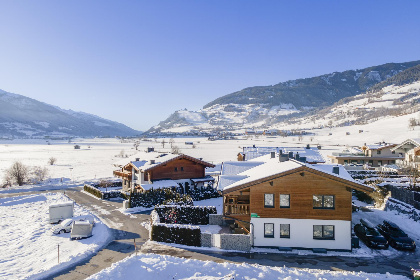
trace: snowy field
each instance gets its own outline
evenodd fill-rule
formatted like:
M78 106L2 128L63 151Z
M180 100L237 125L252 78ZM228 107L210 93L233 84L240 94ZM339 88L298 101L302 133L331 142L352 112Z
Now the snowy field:
M43 140L20 139L12 140L0 140L0 173L1 174L17 160L30 167L38 166L47 168L49 172L48 180L43 184L42 190L49 187L64 188L80 185L86 182L98 181L100 179L113 177L113 170L117 169L113 164L124 159L119 155L129 156L135 154L134 140L123 142L116 138L107 139L100 138L96 139L73 139L71 144L66 141L51 140L47 142ZM237 159L237 155L245 146L303 147L309 144L313 146L320 144L322 148L320 152L328 162L327 155L341 151L348 146L360 146L365 143L370 144L382 141L390 143L400 143L406 139L420 137L420 126L410 131L407 125L409 118L418 116L415 114L398 117L381 119L376 122L365 125L308 130L315 135L304 136L299 142L298 136L281 137L257 136L249 137L241 136L234 140L224 140L210 141L205 138L174 138L174 145L178 147L182 153L205 160L214 164ZM165 152L171 152L168 138L151 139L141 141L138 150L144 150L148 147L154 147L156 151ZM57 158L57 162L53 165L49 165L47 160L51 157ZM22 186L20 190L37 190L30 186ZM185 142L194 142L194 146L185 144ZM76 144L82 147L79 149L73 149ZM0 186L4 178L0 174ZM298 127L287 127L291 129ZM363 133L358 132L363 129ZM351 135L346 135L347 131Z
M142 280L169 279L189 279L193 280L204 279L214 280L227 279L285 279L290 280L301 279L320 279L324 280L335 279L345 280L366 279L372 280L382 279L407 280L407 277L388 274L375 274L359 272L333 271L320 270L300 269L281 267L273 267L257 265L224 263L217 263L209 261L203 261L151 254L143 254L135 256L131 256L88 278L89 280L110 279L136 279L140 274Z
M0 279L41 279L47 276L91 255L97 251L103 246L109 242L110 237L110 233L108 229L101 221L96 218L92 237L85 239L70 241L70 233L55 235L49 230L55 225L49 224L49 205L55 203L70 201L67 197L62 194L44 193L46 194L20 196L8 198L0 198ZM76 203L73 216L90 215L90 212L80 207ZM60 248L60 264L58 264L58 244Z

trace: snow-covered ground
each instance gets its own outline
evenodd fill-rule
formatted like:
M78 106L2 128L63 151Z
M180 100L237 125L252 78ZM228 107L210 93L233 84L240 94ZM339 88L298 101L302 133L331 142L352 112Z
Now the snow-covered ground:
M67 197L60 193L44 193L46 194L29 195L6 198L0 198L0 279L41 279L45 277L93 254L103 246L109 242L111 236L107 226L96 218L92 237L85 239L70 241L70 233L54 235L50 230L55 225L49 224L49 205L55 203L69 201ZM74 216L87 215L91 215L91 213L76 204L74 210ZM58 264L58 245L60 252L60 264Z
M220 279L311 279L321 279L325 280L332 279L348 280L363 279L392 279L396 280L409 279L403 276L387 274L376 274L359 272L337 271L318 270L263 266L259 265L224 263L218 263L210 261L203 261L151 254L142 254L135 256L131 256L88 278L89 280L98 279L135 279L141 275L141 280L170 279L189 279L193 280L204 279L209 279L213 280Z

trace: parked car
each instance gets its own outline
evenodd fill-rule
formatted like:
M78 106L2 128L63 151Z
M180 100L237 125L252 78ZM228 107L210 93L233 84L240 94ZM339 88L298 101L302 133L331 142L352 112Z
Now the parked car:
M72 225L70 237L70 240L86 238L88 238L92 236L92 232L93 224L88 221L75 221Z
M72 226L75 221L86 221L93 225L94 227L94 222L93 217L89 216L81 216L71 219L66 219L64 220L60 223L52 228L51 231L55 234L67 233L71 231Z
M389 245L387 239L386 241L385 237L380 234L372 223L367 220L363 219L360 219L360 223L355 225L354 227L354 231L355 233L359 238L361 240L369 247L371 248L388 249Z
M414 250L416 249L416 245L414 240L413 240L402 230L394 223L386 220L385 221L384 219L383 224L378 225L377 228L382 235L388 240L390 246L391 246L396 249L405 250Z

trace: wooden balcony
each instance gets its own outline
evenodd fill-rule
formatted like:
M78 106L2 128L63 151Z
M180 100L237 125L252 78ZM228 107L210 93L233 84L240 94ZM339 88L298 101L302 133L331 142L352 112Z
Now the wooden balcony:
M224 207L224 214L227 215L235 215L233 216L242 215L250 215L250 204L225 204Z
M128 180L131 180L132 178L132 173L130 172L123 172L119 170L115 170L114 172L113 170L113 175L120 178Z

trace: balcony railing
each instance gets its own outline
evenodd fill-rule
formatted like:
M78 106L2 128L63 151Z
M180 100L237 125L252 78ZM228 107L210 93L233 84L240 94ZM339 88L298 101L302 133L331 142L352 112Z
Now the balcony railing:
M117 177L119 177L123 179L130 180L132 179L132 173L130 172L124 172L117 170L115 171L113 171L113 175Z
M250 205L248 204L227 204L223 207L225 207L224 211L225 215L250 215Z

